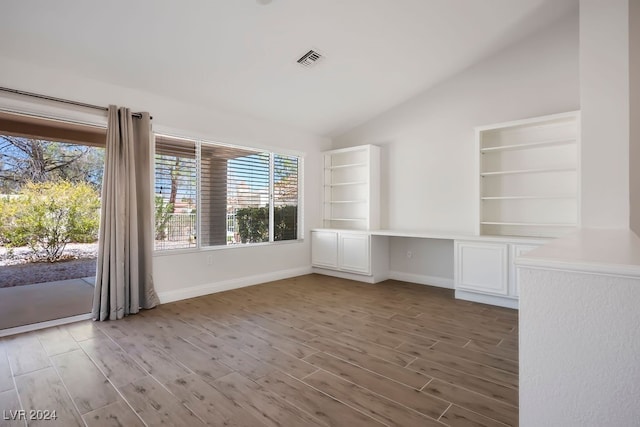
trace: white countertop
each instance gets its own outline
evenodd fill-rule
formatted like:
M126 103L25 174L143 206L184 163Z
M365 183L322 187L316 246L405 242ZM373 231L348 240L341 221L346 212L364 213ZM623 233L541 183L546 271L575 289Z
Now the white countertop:
M618 229L583 229L564 237L556 239L541 247L531 251L516 260L516 265L523 267L552 269L640 278L640 239L632 230Z
M426 238L433 239L468 240L517 243L538 243L543 244L551 240L547 238L526 237L518 236L504 236L482 235L456 232L421 230L372 230L369 234L374 235L397 237L403 237Z
M403 237L433 239L458 240L463 240L468 241L473 240L495 242L520 243L534 243L543 244L549 242L549 238L524 237L520 236L496 236L482 235L460 232L441 231L431 230L392 230L388 229L378 230L356 230L336 229L318 228L311 231L325 231L361 233L376 236Z

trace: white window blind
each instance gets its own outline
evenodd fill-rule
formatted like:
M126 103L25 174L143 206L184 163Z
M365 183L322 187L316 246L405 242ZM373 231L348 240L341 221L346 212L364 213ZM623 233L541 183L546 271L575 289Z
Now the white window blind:
M197 243L197 217L196 213L197 199L197 159L196 142L192 141L162 137L156 137L155 160L155 248L159 250L178 249L196 247Z
M298 190L299 186L299 164L297 156L289 156L274 154L273 176L274 178L274 241L289 240L294 240L298 238L298 208L299 194Z
M202 245L207 246L246 243L269 242L269 153L237 148L203 143L201 147L202 165L201 181L202 213Z

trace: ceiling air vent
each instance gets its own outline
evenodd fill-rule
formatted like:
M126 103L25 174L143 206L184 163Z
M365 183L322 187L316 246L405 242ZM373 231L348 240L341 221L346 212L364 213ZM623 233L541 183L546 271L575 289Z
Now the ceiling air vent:
M312 66L322 58L321 54L313 50L310 50L300 58L297 61L299 64L305 67L310 67Z

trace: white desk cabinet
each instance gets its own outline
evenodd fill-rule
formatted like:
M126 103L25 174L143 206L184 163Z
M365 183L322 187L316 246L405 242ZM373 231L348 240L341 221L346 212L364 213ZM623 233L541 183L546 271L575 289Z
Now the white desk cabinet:
M324 230L322 231L312 231L312 265L315 267L337 270L360 274L370 274L371 269L370 254L370 235L367 233L359 233L350 231Z
M455 273L456 281L456 289L464 289L483 293L508 296L508 245L503 243L465 242L455 241L456 269Z
M311 233L312 251L312 265L321 267L338 269L338 233L333 231L314 231Z
M367 234L357 234L345 232L338 232L338 266L340 270L364 274L370 274L371 270L370 253L370 236Z
M370 232L362 231L327 229L311 230L312 254L312 266L315 273L323 274L371 283L376 283L388 279L388 265L389 261L388 248L388 237L372 236Z
M455 280L456 298L513 308L518 308L519 288L519 280L518 273L515 263L516 258L537 247L541 244L525 243L516 240L512 242L507 241L497 242L484 241L480 240L468 241L456 240L454 244L455 250Z

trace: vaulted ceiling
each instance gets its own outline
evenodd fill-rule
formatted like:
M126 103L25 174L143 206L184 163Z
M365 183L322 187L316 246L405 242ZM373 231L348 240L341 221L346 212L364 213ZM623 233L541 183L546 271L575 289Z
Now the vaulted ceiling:
M425 90L450 75L543 28L557 18L577 9L577 0L177 0L96 1L76 0L3 0L0 4L0 55L34 64L41 64L70 73L121 86L140 89L201 106L282 123L322 135L333 136L369 119ZM295 61L312 48L325 56L312 67L302 67Z

